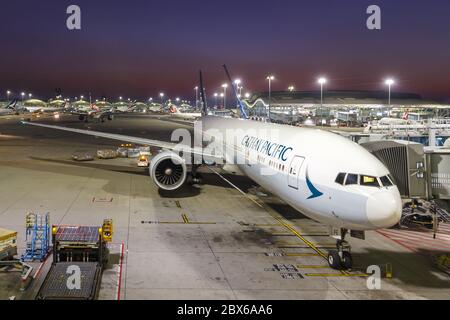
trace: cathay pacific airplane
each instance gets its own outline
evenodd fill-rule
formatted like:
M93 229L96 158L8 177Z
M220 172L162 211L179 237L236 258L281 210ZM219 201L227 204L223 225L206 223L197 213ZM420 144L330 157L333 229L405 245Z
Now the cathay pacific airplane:
M399 222L402 209L402 204L399 191L387 168L373 155L357 144L337 134L316 129L286 126L249 120L240 102L241 119L207 116L206 98L201 90L204 109L201 121L203 139L213 144L223 147L223 154L211 152L209 148L190 148L190 153L194 156L200 155L208 160L199 165L210 165L213 158L223 160L223 170L236 174L244 174L309 218L331 226L337 241L337 250L331 250L328 255L328 262L331 267L337 269L349 269L353 265L349 245L344 239L348 233L362 236L364 231L391 227ZM62 130L145 145L155 146L161 148L161 152L154 156L149 166L150 176L159 188L167 190L178 190L188 179L196 177L196 165L192 166L192 172L187 172L186 158L179 156L178 144L142 138L28 122L26 124ZM200 88L204 87L200 72ZM229 74L224 65L229 79Z

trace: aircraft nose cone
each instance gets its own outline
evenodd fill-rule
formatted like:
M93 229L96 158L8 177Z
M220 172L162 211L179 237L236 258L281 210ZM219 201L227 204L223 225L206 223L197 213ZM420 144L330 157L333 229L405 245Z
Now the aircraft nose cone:
M401 217L402 209L402 204L400 196L398 192L387 191L385 192L381 192L370 196L367 202L367 217L369 222L373 225L378 228L388 228L393 226L398 223Z

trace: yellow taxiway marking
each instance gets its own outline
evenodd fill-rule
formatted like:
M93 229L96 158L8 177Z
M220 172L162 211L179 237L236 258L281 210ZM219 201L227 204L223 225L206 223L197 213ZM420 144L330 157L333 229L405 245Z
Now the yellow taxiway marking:
M307 276L326 277L367 277L370 275L366 274L351 274L347 272L342 271L341 273L306 273L303 275Z
M190 222L187 216L185 215L187 214L182 214L181 216L185 224L186 222L186 224L190 223Z
M284 253L285 256L299 257L308 256L320 256L319 254L315 253Z
M329 268L329 266L327 265L297 265L297 268L315 269L325 268Z
M317 253L319 255L323 258L328 261L328 257L317 247L311 242L309 241L300 234L292 227L288 224L283 221L282 218L277 217L273 217L278 221L294 234L301 240ZM340 273L342 275L351 276L347 271L341 270Z
M320 250L313 245L315 244L313 244L302 236L292 227L288 224L284 222L283 222L281 218L276 217L274 218L280 222L280 224L281 224L289 230L295 235L312 249L318 254L322 257L327 260L327 258L325 254Z
M276 242L275 245L300 246L302 246L306 245L308 248L309 246L308 244L304 244L296 242L290 242L278 241L280 242ZM336 245L333 243L314 243L313 245L318 248L322 247L329 248L335 248ZM292 236L294 236L293 234Z
M181 217L183 221L159 221L158 224L217 224L214 222L203 222L191 221L186 214L181 214Z
M328 257L318 248L314 244L309 241L298 232L292 226L285 222L284 222L282 218L276 216L271 213L266 209L266 210L273 218L279 222L279 224L285 227L306 244L320 256L328 262ZM214 170L208 167L212 171L218 175L227 182L234 187L240 192L248 199L254 203L261 208L265 207L253 198L227 180ZM338 276L362 276L358 275L349 274L347 271L341 270ZM307 231L302 229L302 232L309 233L321 233L323 230L315 230L311 229ZM274 226L279 226L278 224Z
M161 224L185 224L185 222L175 221L159 221L156 223Z

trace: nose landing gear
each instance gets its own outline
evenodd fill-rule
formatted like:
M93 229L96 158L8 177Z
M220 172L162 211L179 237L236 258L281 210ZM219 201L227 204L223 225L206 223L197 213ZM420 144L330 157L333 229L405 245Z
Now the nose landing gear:
M341 234L340 239L337 239L336 246L338 250L330 250L327 258L330 267L334 269L341 270L346 270L351 268L353 264L352 257L350 251L351 247L345 239L345 235L347 234L348 229L341 229Z

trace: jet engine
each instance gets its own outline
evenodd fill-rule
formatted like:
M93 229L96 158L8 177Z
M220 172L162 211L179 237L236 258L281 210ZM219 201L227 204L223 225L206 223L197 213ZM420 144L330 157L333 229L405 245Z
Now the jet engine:
M151 177L155 183L158 187L164 190L175 190L179 188L183 185L186 180L187 174L187 170L185 162L179 155L173 152L169 151L163 151L152 158L149 167L149 172Z

